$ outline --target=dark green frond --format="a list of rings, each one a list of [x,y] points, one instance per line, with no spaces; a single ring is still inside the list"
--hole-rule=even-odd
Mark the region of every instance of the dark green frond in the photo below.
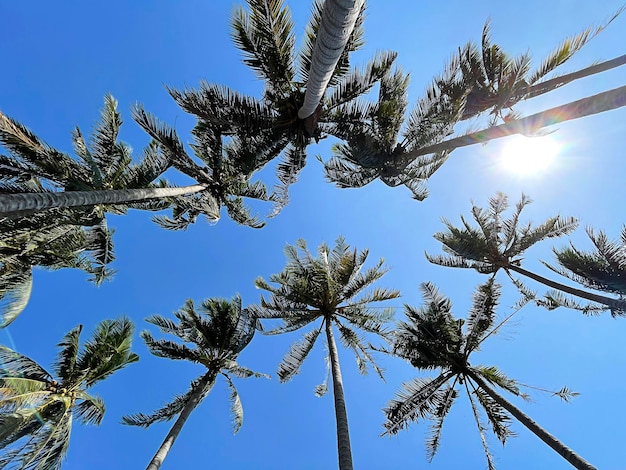
[[[448,387],[443,387],[453,375],[453,373],[447,372],[433,379],[424,379],[418,378],[402,384],[402,389],[396,393],[394,399],[389,402],[383,410],[386,416],[386,420],[383,425],[386,429],[383,435],[393,435],[404,429],[412,422],[416,422],[422,419],[428,419],[437,413],[441,404],[447,395]]]
[[[559,291],[551,290],[542,298],[536,300],[536,304],[549,310],[553,310],[560,307],[563,307],[581,311],[584,315],[595,316],[607,311],[607,310],[611,312],[612,316],[622,316],[626,315],[626,312],[621,310],[613,309],[605,305],[591,302],[582,303]]]
[[[429,462],[431,463],[439,447],[444,420],[458,395],[458,393],[453,386],[447,386],[444,390],[441,401],[438,405],[433,414],[432,418],[434,422],[430,429],[430,431],[425,443],[427,451],[427,457]]]
[[[274,91],[285,93],[290,86],[295,76],[294,58],[295,38],[293,31],[293,23],[289,9],[285,6],[282,0],[247,0],[248,12],[241,7],[236,9],[231,20],[231,36],[237,48],[244,53],[244,62],[256,72],[259,77],[267,81],[267,86]]]
[[[492,398],[479,388],[476,388],[473,392],[486,414],[488,422],[491,424],[493,432],[503,445],[505,444],[508,437],[515,435],[510,429],[511,421],[510,415],[496,402]]]
[[[292,377],[298,373],[302,364],[312,349],[321,331],[321,327],[307,332],[300,341],[293,343],[279,365],[277,372],[280,382],[288,382]]]
[[[142,427],[146,428],[157,422],[168,421],[178,415],[189,401],[199,385],[202,376],[193,381],[188,391],[182,395],[177,395],[168,403],[152,413],[148,415],[141,413],[123,416],[122,419],[122,424]],[[215,381],[215,377],[210,385],[212,386]],[[210,390],[210,387],[205,394]]]

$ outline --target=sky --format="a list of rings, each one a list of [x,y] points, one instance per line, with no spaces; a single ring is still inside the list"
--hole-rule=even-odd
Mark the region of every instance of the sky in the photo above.
[[[107,216],[115,230],[115,278],[96,289],[81,271],[35,271],[33,293],[26,311],[8,328],[0,332],[0,342],[49,367],[60,338],[77,324],[83,324],[85,339],[99,320],[127,315],[142,329],[156,330],[142,320],[153,314],[170,315],[188,300],[241,295],[244,306],[260,300],[253,279],[279,272],[284,265],[283,247],[303,237],[312,249],[343,235],[351,246],[370,249],[369,266],[383,256],[390,270],[377,285],[400,289],[403,298],[390,303],[400,320],[403,304],[421,305],[419,283],[433,281],[453,302],[456,317],[465,317],[473,289],[485,279],[475,272],[429,265],[423,254],[441,252],[433,234],[443,229],[442,216],[455,222],[475,204],[483,206],[499,190],[516,202],[523,192],[534,200],[523,219],[538,222],[557,214],[579,217],[581,226],[572,237],[541,243],[527,252],[523,265],[545,275],[551,274],[538,260],[551,261],[551,248],[565,246],[569,240],[589,249],[583,227],[592,226],[617,239],[624,221],[624,154],[625,108],[556,126],[548,138],[559,144],[555,157],[540,171],[513,170],[505,165],[506,149],[521,147],[512,138],[457,150],[428,183],[431,195],[423,202],[414,201],[407,190],[375,182],[361,189],[341,190],[326,182],[317,156],[328,160],[332,140],[310,146],[307,166],[290,192],[292,202],[260,231],[237,225],[225,216],[214,226],[201,219],[185,232],[168,232],[151,222],[149,213],[134,211],[125,216]],[[121,138],[139,152],[150,140],[130,117],[130,105],[137,102],[175,128],[186,143],[195,122],[172,101],[163,86],[195,86],[202,79],[260,97],[262,85],[245,65],[229,37],[229,20],[237,2],[218,1],[52,2],[27,0],[0,3],[1,51],[0,110],[29,127],[50,145],[71,153],[70,131],[77,125],[86,133],[96,120],[106,92],[114,95],[125,120]],[[599,469],[624,469],[623,434],[626,359],[621,345],[626,320],[562,309],[550,312],[528,305],[474,357],[475,363],[494,365],[522,383],[553,390],[566,386],[581,394],[570,405],[541,392],[532,392],[533,401],[510,400]],[[302,332],[272,337],[257,335],[239,359],[244,366],[273,375],[272,379],[247,379],[236,382],[246,413],[240,433],[232,435],[226,384],[220,383],[191,415],[162,468],[316,469],[337,467],[333,397],[316,398],[312,389],[325,378],[324,347],[320,342],[293,381],[281,385],[274,374],[281,358]],[[491,18],[493,40],[513,55],[530,51],[536,65],[565,38],[609,17],[622,2],[569,0],[511,2],[450,0],[446,3],[388,0],[369,4],[365,26],[366,46],[352,57],[353,65],[363,65],[378,50],[398,51],[397,64],[411,73],[410,102],[414,103],[458,46],[479,40],[484,22]],[[428,465],[424,445],[429,423],[419,423],[393,437],[382,437],[383,408],[403,383],[421,374],[398,359],[379,357],[387,379],[359,375],[353,356],[339,347],[355,465],[357,469],[487,468],[468,400],[459,398],[447,419],[439,452]],[[101,427],[75,425],[64,470],[144,468],[168,431],[170,423],[157,424],[147,430],[119,425],[122,415],[155,410],[204,372],[200,366],[152,357],[136,333],[134,349],[142,359],[94,387],[108,407]],[[489,436],[498,469],[566,469],[570,465],[520,424],[512,424],[517,435],[504,446]],[[626,68],[582,80],[517,107],[528,114],[624,85]],[[626,17],[621,16],[560,70],[564,73],[624,54]],[[290,1],[299,45],[312,2]],[[499,314],[508,314],[517,297],[502,277],[505,286]],[[261,176],[273,185],[271,170]],[[541,293],[541,285],[527,284]]]

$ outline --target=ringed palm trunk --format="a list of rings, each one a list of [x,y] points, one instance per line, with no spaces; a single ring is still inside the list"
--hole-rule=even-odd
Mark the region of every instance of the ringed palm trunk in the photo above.
[[[394,158],[393,163],[397,166],[403,168],[420,156],[451,150],[517,134],[527,135],[532,134],[545,127],[559,123],[592,115],[626,106],[626,85],[614,89],[560,106],[516,120],[444,141],[440,143],[420,148]]]
[[[513,271],[530,278],[545,285],[563,292],[594,302],[599,303],[616,310],[626,311],[626,302],[572,287],[556,282],[527,270],[519,266],[508,264],[505,269]]]
[[[301,119],[314,118],[314,113],[320,102],[325,92],[337,64],[344,50],[348,40],[353,30],[365,0],[325,0],[323,8],[322,17],[314,48],[305,95],[304,102],[297,115]]]
[[[210,390],[216,381],[217,373],[210,371],[202,377],[190,399],[186,404],[168,433],[166,437],[150,462],[146,470],[158,470],[162,464],[164,460],[179,434],[183,426],[193,410],[197,407],[203,398]]]
[[[329,350],[331,369],[333,384],[333,390],[336,420],[338,453],[340,470],[351,470],[353,469],[350,439],[346,407],[341,373],[338,354],[332,330],[332,325],[330,321],[326,320],[326,333]]]
[[[465,371],[476,383],[479,387],[501,406],[514,416],[515,418],[560,455],[568,462],[576,468],[580,470],[596,470],[596,468],[585,460],[539,425],[527,415],[488,385],[478,374],[477,374],[470,369]]]
[[[65,207],[88,206],[104,204],[117,204],[178,196],[195,193],[205,189],[205,185],[191,185],[193,186],[170,188],[148,188],[113,190],[75,191],[32,193],[0,194],[0,217],[9,217],[22,215],[27,211],[32,212],[55,208]]]

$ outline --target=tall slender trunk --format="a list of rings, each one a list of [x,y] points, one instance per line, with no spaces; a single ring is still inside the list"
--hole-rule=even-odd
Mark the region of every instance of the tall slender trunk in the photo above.
[[[517,134],[531,134],[547,126],[592,115],[626,106],[626,85],[614,89],[560,106],[516,120],[469,134],[446,140],[440,143],[420,148],[395,157],[393,165],[403,168],[420,156],[451,150]]]
[[[551,91],[568,83],[588,76],[606,71],[626,64],[626,54],[613,59],[596,64],[574,72],[566,74],[529,86],[521,91],[519,95],[524,99],[529,99]]]
[[[351,470],[353,469],[350,439],[346,407],[341,373],[338,354],[332,330],[332,323],[327,319],[326,322],[326,331],[330,360],[333,383],[333,390],[336,420],[338,453],[340,470]]]
[[[572,287],[556,282],[527,270],[519,266],[508,264],[505,269],[513,271],[530,278],[545,285],[566,293],[594,302],[600,303],[615,310],[626,311],[626,302]]]
[[[172,446],[186,421],[194,409],[201,401],[203,397],[214,385],[217,375],[214,371],[208,371],[201,379],[192,395],[168,433],[166,437],[148,465],[147,470],[158,470],[162,464]]]
[[[464,371],[475,381],[478,386],[526,427],[567,461],[576,468],[580,470],[596,470],[596,468],[581,457],[540,426],[527,415],[488,385],[480,376],[470,369]]]
[[[168,188],[147,188],[111,190],[76,191],[32,193],[0,194],[0,217],[11,217],[20,211],[40,211],[53,208],[66,207],[89,206],[103,204],[116,204],[171,197],[195,193],[207,188],[203,185],[192,185],[192,186]]]
[[[309,118],[315,120],[315,112],[324,94],[338,62],[353,31],[365,0],[326,0],[323,6],[321,22],[315,43],[303,105],[298,112],[298,117],[305,120]],[[314,131],[316,122],[304,126]]]

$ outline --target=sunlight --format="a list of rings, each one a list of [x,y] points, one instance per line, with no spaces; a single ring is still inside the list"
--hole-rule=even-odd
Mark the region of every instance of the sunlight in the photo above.
[[[518,135],[507,139],[502,148],[501,155],[501,164],[507,171],[519,174],[527,175],[539,173],[547,169],[561,149],[561,145],[550,136],[536,137],[527,137]]]

